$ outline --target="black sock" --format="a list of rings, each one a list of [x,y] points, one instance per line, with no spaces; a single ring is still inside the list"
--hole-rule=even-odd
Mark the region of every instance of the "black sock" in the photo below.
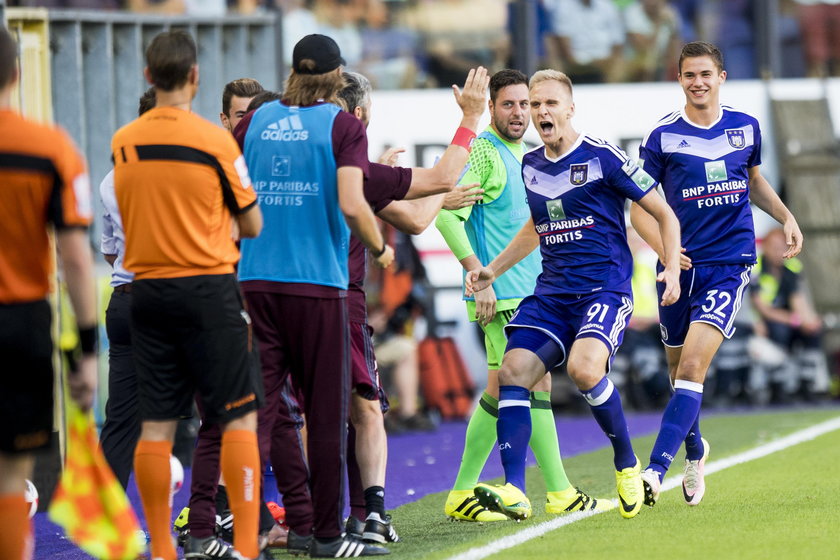
[[[364,495],[367,514],[376,513],[380,515],[383,519],[385,515],[384,497],[385,492],[383,487],[379,486],[372,486],[364,490]]]
[[[225,485],[218,485],[215,500],[216,513],[221,516],[225,511],[229,509],[228,499]]]

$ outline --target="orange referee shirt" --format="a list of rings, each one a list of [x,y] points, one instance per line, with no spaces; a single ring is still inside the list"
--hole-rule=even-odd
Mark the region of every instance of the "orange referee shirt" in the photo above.
[[[112,151],[115,164],[115,192],[126,235],[124,267],[135,274],[135,279],[166,278],[232,273],[240,254],[231,236],[232,218],[257,203],[242,153],[229,132],[190,112],[170,107],[160,107],[151,110],[119,130],[112,139]]]
[[[88,227],[92,218],[90,185],[84,160],[67,134],[58,128],[29,121],[12,110],[0,110],[0,304],[24,303],[44,299],[50,290],[50,276],[52,264],[47,224],[51,223],[58,229],[69,227]]]

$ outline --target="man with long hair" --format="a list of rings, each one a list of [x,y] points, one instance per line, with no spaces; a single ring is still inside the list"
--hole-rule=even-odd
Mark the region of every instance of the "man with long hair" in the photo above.
[[[363,180],[369,171],[366,134],[362,122],[340,108],[338,94],[345,84],[342,75],[343,60],[337,44],[330,37],[314,34],[303,38],[294,47],[292,70],[286,82],[282,101],[268,103],[244,118],[235,131],[253,176],[259,201],[266,213],[266,228],[261,238],[243,241],[239,273],[259,344],[268,404],[279,394],[288,374],[302,394],[308,433],[308,455],[314,512],[313,540],[308,550],[313,558],[387,554],[387,549],[369,545],[351,536],[342,536],[343,478],[346,455],[346,427],[350,390],[349,336],[346,297],[349,282],[348,249],[350,231],[360,240],[380,266],[388,266],[393,259],[393,249],[384,242],[363,192]],[[283,468],[283,464],[274,464],[275,471]]]

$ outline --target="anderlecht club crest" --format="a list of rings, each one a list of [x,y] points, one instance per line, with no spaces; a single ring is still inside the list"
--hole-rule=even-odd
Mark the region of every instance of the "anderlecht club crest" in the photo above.
[[[582,185],[586,183],[588,178],[588,170],[589,164],[587,163],[585,164],[574,164],[570,166],[570,183],[573,185],[578,186]]]
[[[725,131],[729,145],[732,147],[739,150],[746,147],[746,141],[743,129],[727,129]]]

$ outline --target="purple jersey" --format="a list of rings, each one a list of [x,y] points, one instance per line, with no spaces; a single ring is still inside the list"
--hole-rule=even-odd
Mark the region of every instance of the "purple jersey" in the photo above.
[[[761,136],[758,122],[754,117],[722,105],[719,119],[708,128],[690,122],[683,110],[677,111],[662,119],[644,140],[640,148],[640,156],[644,170],[662,184],[666,199],[680,222],[683,246],[694,265],[733,264],[755,264],[755,239],[753,219],[749,199],[749,169],[761,163]]]
[[[573,147],[554,161],[546,157],[544,145],[524,155],[522,172],[532,217],[539,237],[543,271],[538,278],[535,295],[584,294],[600,290],[629,291],[633,265],[632,257],[627,244],[624,211],[626,198],[637,201],[656,185],[655,181],[615,146],[604,141],[581,134]]]

